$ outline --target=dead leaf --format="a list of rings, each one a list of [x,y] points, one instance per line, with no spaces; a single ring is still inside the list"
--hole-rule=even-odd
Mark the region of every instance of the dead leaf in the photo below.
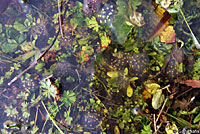
[[[168,26],[160,33],[159,34],[161,42],[165,42],[166,44],[175,42],[175,29],[174,31],[173,26],[170,25]]]
[[[183,84],[184,84],[188,86],[190,86],[194,88],[200,88],[200,80],[188,80],[184,81],[181,81],[178,83]]]
[[[187,100],[183,98],[182,101],[178,100],[175,101],[172,107],[174,109],[181,108],[179,109],[184,109],[188,104]]]

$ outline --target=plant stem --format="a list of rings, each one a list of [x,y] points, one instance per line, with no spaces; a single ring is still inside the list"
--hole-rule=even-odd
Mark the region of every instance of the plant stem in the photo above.
[[[41,102],[42,104],[49,117],[52,121],[53,123],[59,131],[61,134],[65,134],[64,133],[57,125],[55,121],[49,113],[47,109],[46,108],[46,107],[43,102],[42,100]]]
[[[181,9],[180,8],[180,12],[183,17],[184,20],[192,36],[193,42],[197,49],[200,49],[200,45],[194,34],[191,29],[188,23],[187,22],[185,17]]]

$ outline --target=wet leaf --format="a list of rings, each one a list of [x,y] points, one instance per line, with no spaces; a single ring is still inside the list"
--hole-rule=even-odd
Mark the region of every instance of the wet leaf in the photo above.
[[[168,26],[160,33],[159,32],[160,40],[161,42],[165,42],[166,44],[175,42],[175,29],[174,31],[173,26],[170,25]]]
[[[133,24],[131,25],[140,27],[144,25],[145,24],[144,19],[144,18],[141,13],[135,11],[135,8],[134,10],[133,5],[131,5],[131,14],[129,15],[125,15],[126,23],[128,22],[128,25]]]
[[[200,88],[200,80],[187,80],[185,81],[181,81],[178,83],[184,84],[188,86],[190,86],[194,88]]]
[[[131,31],[133,27],[134,26],[127,25],[125,19],[124,15],[126,14],[126,10],[127,4],[126,2],[122,0],[118,0],[117,2],[118,8],[117,6],[118,14],[116,15],[114,15],[113,27],[114,27],[115,34],[117,37],[117,41],[118,39],[119,43],[123,44],[127,38],[127,36]]]
[[[57,87],[53,85],[52,84],[50,80],[48,79],[44,81],[39,82],[41,83],[41,87],[45,89],[43,93],[44,96],[50,98],[52,96],[54,99],[56,97],[56,93]]]
[[[165,97],[164,96],[162,93],[162,90],[160,89],[158,90],[156,90],[155,94],[153,96],[152,101],[152,105],[154,109],[158,109],[162,104],[164,100]]]
[[[129,85],[127,89],[127,95],[128,97],[132,97],[133,93],[133,90],[131,86]]]

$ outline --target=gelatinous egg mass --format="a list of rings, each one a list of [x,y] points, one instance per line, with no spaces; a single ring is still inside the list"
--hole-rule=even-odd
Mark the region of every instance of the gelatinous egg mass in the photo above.
[[[101,8],[100,12],[99,10],[99,14],[98,12],[96,16],[97,17],[97,21],[101,24],[104,25],[108,24],[106,25],[111,25],[113,20],[113,18],[117,11],[115,7],[113,5],[109,4],[108,4]]]

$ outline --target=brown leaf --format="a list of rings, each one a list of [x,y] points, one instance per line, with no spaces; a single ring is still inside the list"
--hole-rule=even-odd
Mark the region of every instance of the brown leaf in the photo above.
[[[194,88],[200,88],[200,80],[188,80],[184,81],[181,81],[178,83],[183,84],[184,84],[188,86],[190,86]]]
[[[174,109],[181,108],[179,109],[184,109],[188,104],[187,100],[183,98],[182,101],[178,100],[175,101],[172,107]]]

